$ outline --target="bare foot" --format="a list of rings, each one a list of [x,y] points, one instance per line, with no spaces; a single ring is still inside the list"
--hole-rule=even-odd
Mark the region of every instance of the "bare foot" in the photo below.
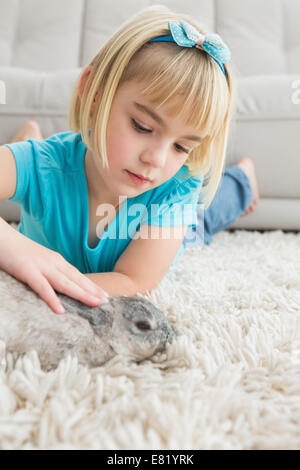
[[[43,137],[41,133],[41,130],[38,123],[36,121],[30,120],[24,123],[14,136],[10,143],[22,141],[25,141],[31,138],[33,138],[39,140],[43,140]]]
[[[241,216],[245,216],[251,213],[255,210],[260,198],[259,195],[258,185],[256,173],[254,164],[252,159],[248,157],[244,157],[238,161],[237,166],[238,166],[244,171],[248,178],[250,183],[253,194],[253,198],[251,203],[249,206]]]

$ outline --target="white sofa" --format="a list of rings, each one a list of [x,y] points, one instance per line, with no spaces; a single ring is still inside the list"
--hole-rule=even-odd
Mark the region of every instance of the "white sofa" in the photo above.
[[[5,85],[5,104],[0,104],[0,144],[7,143],[25,120],[34,119],[40,123],[44,137],[67,130],[67,113],[72,89],[81,70],[94,56],[110,35],[130,16],[147,5],[161,3],[177,11],[192,14],[207,25],[209,31],[219,33],[232,50],[232,58],[238,78],[238,109],[228,144],[227,167],[243,156],[252,156],[257,169],[261,199],[256,211],[249,216],[240,218],[230,227],[235,228],[300,230],[300,138],[300,30],[298,26],[300,15],[300,0],[190,0],[184,3],[180,0],[159,1],[115,0],[53,0],[46,2],[39,0],[0,0],[0,83]],[[18,221],[20,214],[19,205],[3,200],[0,204],[0,216],[10,221]]]

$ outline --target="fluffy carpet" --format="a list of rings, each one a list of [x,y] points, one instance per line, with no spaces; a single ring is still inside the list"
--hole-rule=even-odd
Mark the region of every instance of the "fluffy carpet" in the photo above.
[[[182,333],[177,342],[169,346],[166,354],[160,354],[138,365],[118,356],[102,367],[91,369],[78,365],[77,359],[65,358],[56,370],[46,373],[41,371],[38,358],[34,350],[19,360],[8,353],[0,371],[0,449],[289,449],[300,449],[300,233],[284,233],[279,230],[263,233],[239,230],[231,233],[227,231],[217,234],[210,246],[188,248],[154,291],[147,298],[164,311],[169,319]]]

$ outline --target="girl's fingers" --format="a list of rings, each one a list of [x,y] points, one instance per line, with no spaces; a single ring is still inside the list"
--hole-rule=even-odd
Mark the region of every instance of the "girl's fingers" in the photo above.
[[[92,294],[84,289],[60,271],[55,271],[55,278],[48,279],[56,291],[60,292],[70,297],[80,301],[90,306],[94,306],[99,305],[101,301],[100,297],[96,297]],[[105,300],[103,295],[102,300]]]
[[[54,313],[61,314],[64,312],[64,309],[54,290],[45,277],[39,272],[34,273],[32,271],[30,277],[26,282],[48,305],[52,309]]]
[[[69,278],[80,287],[84,289],[94,296],[101,296],[101,299],[109,295],[98,285],[83,274],[76,268],[72,265],[68,264],[66,267],[60,268],[62,273]]]
[[[69,278],[79,286],[93,295],[97,296],[101,296],[101,298],[105,298],[109,296],[102,288],[75,268],[75,272],[74,270],[69,276],[69,273],[65,273]]]

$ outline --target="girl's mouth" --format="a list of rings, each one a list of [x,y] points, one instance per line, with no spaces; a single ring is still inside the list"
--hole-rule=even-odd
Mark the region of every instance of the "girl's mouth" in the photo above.
[[[135,174],[129,171],[130,170],[125,170],[132,181],[138,184],[145,184],[149,182],[149,180],[141,178]]]

